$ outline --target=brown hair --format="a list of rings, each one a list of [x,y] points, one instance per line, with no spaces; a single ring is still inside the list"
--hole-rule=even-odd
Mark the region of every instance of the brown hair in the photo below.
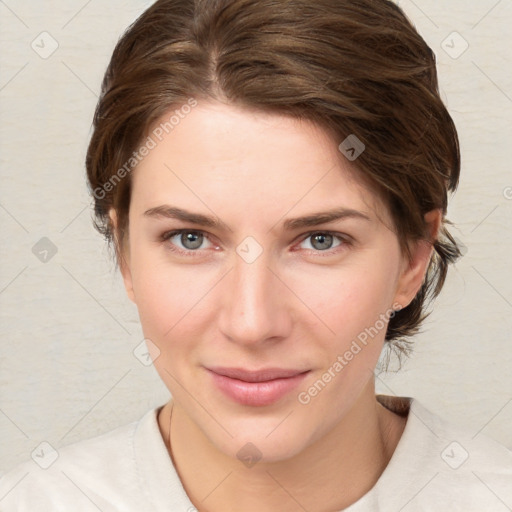
[[[453,122],[439,96],[435,55],[397,5],[385,0],[159,0],[131,25],[117,44],[103,81],[101,95],[94,117],[94,130],[87,153],[86,163],[89,185],[95,199],[95,226],[115,246],[118,263],[127,228],[131,180],[129,171],[137,164],[135,152],[145,139],[151,126],[171,109],[190,103],[190,99],[215,99],[264,112],[273,112],[313,121],[335,136],[339,143],[354,134],[366,147],[354,163],[361,175],[377,187],[389,208],[398,238],[405,253],[410,241],[426,238],[425,212],[435,209],[447,210],[447,193],[456,189],[461,168],[457,133]],[[428,301],[439,293],[445,280],[448,265],[460,255],[457,245],[443,225],[437,240],[433,241],[434,251],[424,283],[412,303],[391,317],[386,336],[400,350],[407,351],[407,337],[416,332],[423,319]],[[112,208],[117,212],[118,226],[115,234],[108,213]]]

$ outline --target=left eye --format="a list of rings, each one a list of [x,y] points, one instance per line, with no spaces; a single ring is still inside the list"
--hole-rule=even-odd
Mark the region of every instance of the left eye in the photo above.
[[[208,241],[204,234],[198,231],[174,231],[164,235],[164,240],[169,240],[172,244],[177,246],[179,249],[189,251],[194,251],[201,248],[204,241]]]
[[[310,247],[304,247],[307,249],[311,249],[319,251],[324,251],[335,248],[342,244],[343,240],[340,237],[330,233],[323,233],[319,232],[308,235],[308,237],[304,239],[302,243],[309,242]],[[337,244],[333,245],[336,240],[338,240]]]

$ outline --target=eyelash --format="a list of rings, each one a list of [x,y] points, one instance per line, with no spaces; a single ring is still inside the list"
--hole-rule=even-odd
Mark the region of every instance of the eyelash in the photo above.
[[[330,235],[339,240],[340,244],[331,249],[327,249],[323,251],[312,249],[305,249],[308,251],[313,252],[317,255],[322,256],[330,256],[337,253],[344,248],[353,244],[353,241],[350,236],[326,230],[327,231],[313,231],[302,235],[299,241],[301,243],[315,235]],[[208,237],[206,232],[192,229],[180,229],[163,233],[161,236],[162,241],[167,242],[176,235],[180,235],[184,233],[188,233],[201,234],[211,242]],[[171,251],[186,257],[194,257],[201,256],[201,249],[193,250],[183,250],[178,248],[173,244],[169,242],[168,246]]]

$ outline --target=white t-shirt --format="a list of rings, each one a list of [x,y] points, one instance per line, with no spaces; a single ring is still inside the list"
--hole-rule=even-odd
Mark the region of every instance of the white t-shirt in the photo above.
[[[185,492],[162,438],[157,421],[158,407],[145,414],[140,420],[97,437],[60,448],[57,460],[49,447],[42,446],[33,459],[19,466],[5,475],[0,481],[0,512],[112,512],[196,512],[195,508]],[[376,395],[382,404],[398,413],[408,414],[407,425],[388,465],[372,489],[344,512],[409,512],[413,511],[508,512],[512,511],[512,452],[498,443],[482,435],[472,438],[472,434],[453,427],[430,412],[414,399]]]

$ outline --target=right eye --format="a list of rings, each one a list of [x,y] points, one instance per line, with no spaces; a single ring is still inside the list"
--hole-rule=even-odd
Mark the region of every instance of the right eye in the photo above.
[[[187,229],[181,229],[167,232],[162,235],[162,240],[168,242],[171,250],[180,254],[187,256],[192,256],[199,252],[204,241],[208,241],[210,245],[202,248],[205,250],[214,246],[208,239],[204,233],[200,231]]]

